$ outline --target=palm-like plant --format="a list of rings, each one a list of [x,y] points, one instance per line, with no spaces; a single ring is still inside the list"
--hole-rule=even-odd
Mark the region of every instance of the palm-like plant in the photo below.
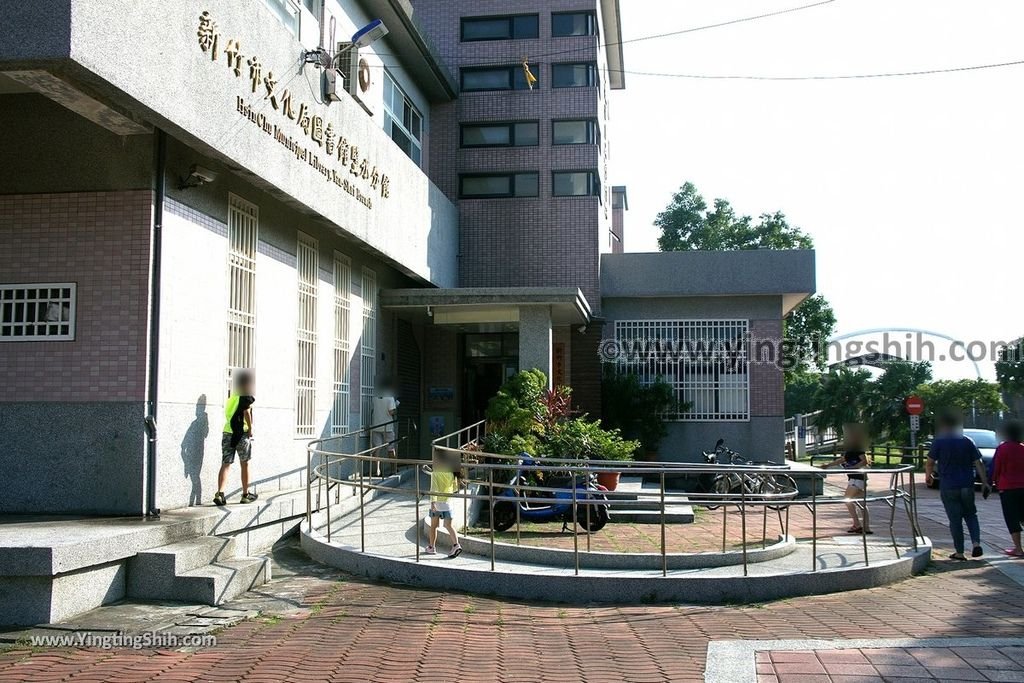
[[[852,370],[844,366],[830,372],[823,376],[821,385],[815,393],[815,404],[821,406],[821,411],[816,420],[819,429],[830,428],[840,432],[844,424],[860,422],[871,390],[871,374],[863,369]]]

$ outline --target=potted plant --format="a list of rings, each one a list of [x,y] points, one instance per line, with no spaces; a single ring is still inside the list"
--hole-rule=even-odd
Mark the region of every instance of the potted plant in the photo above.
[[[624,439],[619,429],[604,429],[599,421],[587,419],[586,415],[574,416],[571,407],[571,391],[568,387],[544,388],[548,380],[542,371],[528,370],[519,373],[508,380],[491,400],[487,408],[488,432],[483,444],[485,451],[514,457],[524,452],[534,457],[549,457],[570,460],[630,460],[640,447],[639,442]],[[618,483],[619,473],[602,473],[599,477],[601,484],[613,491]]]

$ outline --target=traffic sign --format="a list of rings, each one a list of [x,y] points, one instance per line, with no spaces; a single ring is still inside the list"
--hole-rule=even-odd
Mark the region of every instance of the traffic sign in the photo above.
[[[922,414],[924,410],[924,404],[922,399],[915,395],[905,398],[905,409],[908,414],[912,416],[918,416]]]
[[[921,417],[917,414],[912,414],[910,417],[910,429],[912,432],[916,432],[920,430],[920,423]]]

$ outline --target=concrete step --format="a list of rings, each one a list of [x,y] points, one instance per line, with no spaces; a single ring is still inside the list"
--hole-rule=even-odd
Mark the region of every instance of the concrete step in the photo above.
[[[219,605],[234,598],[243,593],[268,582],[271,578],[271,568],[270,559],[265,557],[242,557],[234,559],[222,560],[187,572],[176,578],[173,584],[173,594],[164,596],[164,599]]]
[[[613,506],[610,510],[610,523],[661,524],[662,518],[660,507],[656,510],[652,509],[620,508],[616,510]],[[688,524],[694,521],[693,507],[689,505],[667,505],[664,517],[665,523],[679,523]]]
[[[140,552],[129,561],[129,573],[155,574],[180,575],[219,560],[226,560],[235,557],[235,539],[228,537],[200,536],[194,538]]]

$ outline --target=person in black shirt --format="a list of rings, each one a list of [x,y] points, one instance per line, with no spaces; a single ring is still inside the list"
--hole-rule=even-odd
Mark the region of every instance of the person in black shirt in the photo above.
[[[843,426],[843,455],[823,466],[827,468],[837,466],[850,470],[865,469],[870,466],[867,454],[867,435],[863,425],[851,423]],[[866,504],[861,512],[862,520],[858,515],[859,506],[857,502],[863,500],[865,493],[867,481],[866,474],[853,472],[849,474],[845,494],[847,508],[851,516],[853,523],[847,532],[871,534],[868,510]]]

